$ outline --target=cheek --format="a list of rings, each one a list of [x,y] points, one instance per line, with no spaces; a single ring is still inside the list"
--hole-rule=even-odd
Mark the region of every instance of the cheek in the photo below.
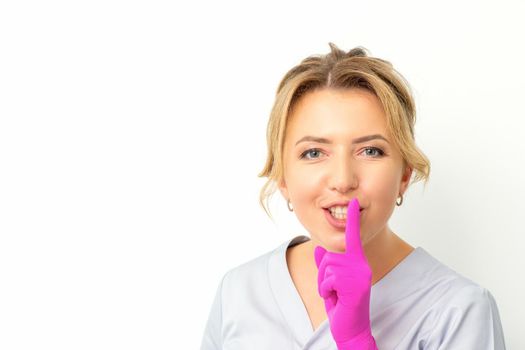
[[[311,173],[296,171],[289,174],[291,180],[289,183],[289,189],[297,205],[306,204],[311,204],[311,200],[318,197],[321,184],[321,178],[315,174],[310,172]]]
[[[325,215],[315,206],[318,202],[320,194],[323,193],[322,182],[322,177],[311,172],[295,172],[290,176],[293,176],[293,181],[290,181],[290,187],[289,189],[294,201],[294,210],[295,214],[302,225],[310,230],[317,221],[320,214]]]
[[[389,175],[384,175],[388,172],[383,172],[376,175],[370,175],[362,180],[360,186],[365,198],[374,206],[382,206],[394,201],[397,197],[399,185],[396,178],[393,174]]]

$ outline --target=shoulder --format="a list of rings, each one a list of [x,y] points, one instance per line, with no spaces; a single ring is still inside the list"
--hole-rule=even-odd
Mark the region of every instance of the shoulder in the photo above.
[[[434,258],[430,258],[433,263],[423,281],[422,286],[426,284],[426,291],[433,301],[430,311],[432,323],[428,334],[427,345],[431,344],[453,348],[504,349],[503,331],[499,311],[495,298],[488,289],[452,269]]]
[[[465,349],[501,350],[505,349],[504,333],[498,308],[495,299],[488,289],[474,283],[471,283],[454,292],[450,298],[437,307],[432,327],[425,341],[428,349],[446,348]]]
[[[230,269],[226,272],[225,276],[231,279],[237,278],[241,278],[243,279],[252,276],[257,275],[257,273],[266,273],[269,264],[271,260],[277,263],[282,263],[288,247],[293,247],[310,239],[306,236],[300,235],[280,243],[277,247],[244,262]]]
[[[447,298],[440,303],[439,308],[436,313],[436,317],[443,319],[454,319],[466,317],[467,315],[474,319],[492,319],[491,315],[497,312],[497,305],[494,297],[488,289],[469,280],[460,287],[458,286],[449,293]]]
[[[437,259],[421,247],[418,247],[410,254],[378,283],[378,288],[384,293],[391,295],[397,295],[396,299],[402,299],[415,293],[419,295],[424,295],[426,305],[438,305],[442,301],[450,300],[451,296],[463,288],[476,285],[476,283],[455,271]]]
[[[450,304],[456,306],[463,305],[467,305],[478,304],[486,306],[490,306],[491,301],[495,299],[493,297],[488,289],[469,280],[467,280],[471,282],[468,283],[456,292],[454,296],[450,299]]]
[[[238,288],[240,287],[253,286],[266,282],[267,277],[268,265],[272,259],[279,259],[284,252],[290,240],[287,240],[275,248],[237,265],[227,271],[223,277],[223,285],[227,288],[228,286]]]
[[[446,296],[448,299],[455,295],[460,291],[477,290],[484,289],[482,287],[472,280],[448,266],[433,256],[424,249],[418,246],[415,256],[411,263],[418,266],[413,270],[419,275],[420,284],[421,288],[426,288],[436,290],[438,295]]]
[[[473,308],[489,310],[495,306],[495,301],[493,296],[488,289],[449,267],[431,255],[425,250],[419,247],[410,263],[413,267],[410,271],[412,276],[415,276],[416,288],[428,298],[428,305],[432,305],[432,313],[437,317],[442,317],[444,313],[454,311],[462,310],[471,312]]]
[[[374,286],[371,301],[376,332],[383,333],[383,348],[414,349],[469,349],[486,350],[503,349],[503,333],[496,304],[492,294],[484,287],[449,267],[430,254],[423,248],[417,247],[410,255]],[[395,346],[397,334],[404,336],[400,346]]]

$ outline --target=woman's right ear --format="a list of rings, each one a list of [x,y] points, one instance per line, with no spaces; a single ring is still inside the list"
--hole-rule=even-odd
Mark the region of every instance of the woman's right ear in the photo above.
[[[283,179],[279,182],[278,187],[281,193],[285,200],[288,200],[289,196],[288,195],[288,191],[284,179]]]

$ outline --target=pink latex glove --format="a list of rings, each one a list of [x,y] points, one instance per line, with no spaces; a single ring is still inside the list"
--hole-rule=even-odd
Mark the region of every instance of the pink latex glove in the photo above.
[[[318,289],[320,296],[324,299],[329,321],[331,332],[339,350],[377,350],[375,340],[371,333],[371,329],[369,312],[372,272],[362,248],[360,236],[360,216],[358,199],[354,198],[348,205],[346,226],[345,231],[346,248],[344,254],[326,251],[322,246],[316,246],[314,254],[316,264],[318,268]]]

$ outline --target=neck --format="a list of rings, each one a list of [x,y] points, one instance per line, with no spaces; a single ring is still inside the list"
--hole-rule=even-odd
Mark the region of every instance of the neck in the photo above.
[[[372,286],[382,278],[410,253],[414,248],[404,241],[386,226],[385,228],[364,244],[363,247],[368,263],[372,271]],[[317,275],[318,270],[314,258],[314,252],[315,246],[320,245],[314,238],[302,244],[298,252],[302,261],[302,265],[308,273]]]

